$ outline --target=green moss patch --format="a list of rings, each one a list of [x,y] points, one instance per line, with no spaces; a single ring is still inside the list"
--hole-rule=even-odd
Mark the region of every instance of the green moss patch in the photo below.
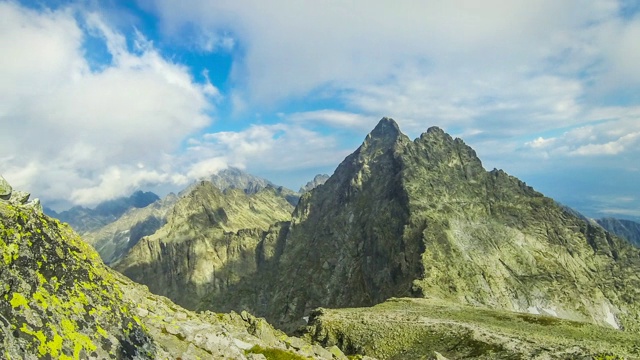
[[[261,354],[265,356],[269,360],[307,360],[308,358],[302,356],[285,350],[274,348],[267,348],[257,345],[246,351],[247,354],[253,353],[254,354]]]

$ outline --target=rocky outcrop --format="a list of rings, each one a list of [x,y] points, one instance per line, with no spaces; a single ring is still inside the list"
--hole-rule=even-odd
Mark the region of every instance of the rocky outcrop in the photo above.
[[[284,334],[272,328],[268,323],[245,312],[225,314],[207,312],[197,314],[179,307],[165,298],[149,293],[146,287],[134,283],[104,265],[95,251],[77,236],[69,226],[47,216],[38,208],[22,201],[12,202],[12,196],[0,200],[0,299],[0,357],[7,359],[263,359],[265,355],[293,359],[344,359],[344,354],[335,348],[327,349]]]
[[[328,180],[330,176],[326,174],[319,174],[315,176],[313,180],[306,183],[306,185],[300,188],[299,193],[306,193],[323,184]]]
[[[22,191],[17,191],[13,190],[12,186],[0,175],[0,200],[10,205],[19,206],[25,205],[24,206],[30,207],[38,211],[42,211],[42,207],[38,198],[30,200],[30,194],[26,192]]]
[[[596,222],[606,230],[618,236],[627,240],[637,247],[640,247],[640,223],[629,220],[622,219],[608,218],[596,219]]]
[[[121,289],[113,285],[113,275],[100,263],[98,255],[69,228],[46,216],[33,207],[0,201],[0,251],[3,255],[3,260],[0,264],[0,295],[1,333],[4,357],[17,359],[60,358],[150,358],[159,351],[157,344],[150,338],[140,322],[123,302]]]
[[[261,240],[272,225],[278,222],[290,219],[292,207],[276,188],[268,187],[254,194],[247,194],[241,189],[229,189],[222,191],[209,181],[202,181],[176,203],[170,212],[167,223],[154,234],[144,238],[114,267],[135,281],[146,284],[155,293],[167,296],[179,304],[192,309],[198,308],[201,300],[205,295],[226,293],[231,286],[257,271],[256,253]],[[262,247],[265,259],[269,250]],[[235,305],[232,309],[243,310]]]
[[[11,186],[4,178],[0,176],[0,199],[5,200],[9,200],[13,191]]]

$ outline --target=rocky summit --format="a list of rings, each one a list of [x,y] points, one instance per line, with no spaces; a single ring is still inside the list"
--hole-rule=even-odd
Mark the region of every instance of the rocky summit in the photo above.
[[[361,146],[344,160],[324,184],[303,195],[288,221],[274,224],[266,230],[239,230],[214,238],[192,226],[185,236],[159,232],[154,235],[155,244],[140,243],[129,253],[135,261],[118,267],[129,276],[143,283],[182,289],[181,293],[164,293],[175,299],[190,299],[184,305],[198,309],[235,310],[248,309],[284,329],[293,330],[305,324],[304,318],[316,307],[338,308],[372,306],[393,297],[434,298],[450,304],[545,316],[634,333],[640,330],[640,250],[536,191],[526,184],[501,170],[485,170],[475,151],[458,138],[453,138],[435,126],[413,141],[403,134],[394,120],[385,117],[366,137]],[[187,242],[199,237],[208,246],[177,248],[169,244],[180,238]],[[208,223],[203,212],[194,207],[191,211],[200,213],[192,223]],[[216,261],[197,262],[205,256]]]
[[[88,245],[67,225],[45,215],[34,202],[28,203],[26,193],[13,191],[1,177],[3,196],[0,201],[0,298],[0,359],[254,359],[347,359],[335,345],[325,348],[285,334],[271,327],[268,323],[245,312],[224,314],[208,312],[196,313],[184,309],[167,299],[150,293],[146,287],[134,283],[104,265],[95,251]]]

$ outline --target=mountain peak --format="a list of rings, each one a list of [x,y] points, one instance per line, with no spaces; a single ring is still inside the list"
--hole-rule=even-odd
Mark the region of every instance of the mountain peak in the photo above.
[[[393,138],[397,138],[401,133],[398,125],[392,118],[387,117],[383,117],[378,123],[374,129],[370,133],[371,137],[378,138],[385,138],[389,137]]]
[[[428,127],[427,132],[429,134],[445,134],[444,130],[437,126],[433,126],[429,128]]]

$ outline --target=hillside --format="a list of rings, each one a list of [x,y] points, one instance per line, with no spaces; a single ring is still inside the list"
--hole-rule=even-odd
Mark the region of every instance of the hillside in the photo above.
[[[260,359],[282,357],[290,359],[346,359],[337,347],[324,348],[284,334],[272,328],[268,323],[245,312],[225,314],[207,312],[197,314],[179,307],[167,299],[150,293],[146,287],[134,283],[104,265],[95,251],[89,246],[68,226],[43,214],[37,202],[28,202],[28,194],[12,190],[0,176],[0,250],[3,256],[0,266],[0,332],[0,357],[7,359],[147,359]]]
[[[501,311],[450,303],[435,299],[394,298],[373,307],[359,308],[331,309],[320,308],[312,312],[309,324],[304,331],[305,336],[314,342],[325,345],[337,345],[350,355],[368,355],[383,359],[487,359],[582,359],[586,360],[617,359],[634,359],[640,357],[640,351],[637,347],[638,334],[623,332],[586,323],[563,320],[549,316]]]

